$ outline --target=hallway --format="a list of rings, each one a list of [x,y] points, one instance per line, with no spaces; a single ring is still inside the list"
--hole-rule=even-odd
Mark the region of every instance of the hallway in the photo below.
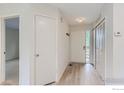
[[[18,80],[20,85],[46,85],[52,82],[57,81],[57,85],[104,85],[104,80],[116,78],[119,79],[124,77],[121,72],[123,69],[123,56],[120,55],[120,51],[123,54],[120,49],[119,52],[115,51],[115,47],[119,49],[124,48],[115,46],[113,45],[116,44],[115,38],[121,36],[122,32],[118,32],[114,34],[113,27],[114,29],[113,22],[115,22],[116,24],[116,20],[113,21],[113,4],[106,4],[98,3],[90,4],[86,3],[74,4],[68,3],[70,4],[59,4],[55,3],[51,4],[1,4],[0,7],[1,11],[0,13],[2,17],[1,20],[1,30],[0,34],[2,38],[0,43],[1,47],[0,48],[1,52],[0,73],[0,83],[4,82],[5,68],[4,64],[5,62],[5,57],[10,59],[17,58],[21,58],[19,63],[12,63],[16,65],[19,65],[19,69],[9,64],[5,65],[7,66],[6,79],[5,84],[18,84]],[[18,21],[10,22],[7,29],[8,19],[12,19],[16,17]],[[86,33],[88,32],[88,48],[87,46],[86,37],[87,37]],[[73,62],[71,67],[66,65],[71,62]],[[7,31],[12,34],[10,36],[6,33]],[[15,34],[11,32],[11,30],[18,33]],[[19,16],[14,15],[19,13]],[[17,41],[17,46],[14,42]],[[11,48],[13,49],[7,49],[6,47]],[[4,38],[7,36],[8,40]],[[10,54],[12,57],[14,58],[10,58]],[[13,11],[12,13],[8,11]],[[12,28],[10,31],[10,26]],[[10,41],[15,41],[11,43]],[[117,58],[114,56],[118,56]],[[115,37],[114,39],[113,34]]]
[[[72,66],[68,66],[65,71],[62,77],[58,83],[58,85],[104,85],[104,83],[99,76],[96,71],[91,64],[74,63],[72,63]]]

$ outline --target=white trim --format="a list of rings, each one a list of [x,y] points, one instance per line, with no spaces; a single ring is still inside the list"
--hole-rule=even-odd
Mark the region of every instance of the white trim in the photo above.
[[[105,85],[124,85],[124,79],[122,78],[115,79],[109,78],[108,77],[105,81]]]
[[[93,27],[94,30],[99,24],[101,24],[103,21],[104,23],[106,18],[104,17],[102,18],[98,21],[96,23]]]
[[[105,81],[106,72],[105,74],[106,70],[106,67],[105,69],[106,65],[106,42],[105,44],[106,40],[106,31],[105,27],[106,29],[105,23],[106,25],[105,19],[106,21],[105,17],[101,19],[97,24],[94,29],[95,29],[95,35],[96,33],[96,29],[102,25],[104,24],[105,28],[104,29],[104,57],[105,55],[104,62],[104,73],[103,71],[104,75],[105,76],[101,76],[99,72],[98,72],[96,67],[96,70],[98,74],[99,74],[103,81]],[[97,66],[96,58],[95,59],[95,63]],[[95,39],[95,43],[96,45],[96,41]],[[96,51],[97,49],[94,50]],[[94,47],[96,48],[96,46]],[[96,52],[95,55],[96,56]],[[96,39],[96,36],[95,37]]]
[[[62,72],[58,75],[56,82],[57,84],[59,82],[67,68],[70,63],[67,63],[65,67]]]
[[[56,17],[54,17],[42,14],[37,14],[33,16],[37,17],[35,16],[40,16],[50,18],[56,20]]]

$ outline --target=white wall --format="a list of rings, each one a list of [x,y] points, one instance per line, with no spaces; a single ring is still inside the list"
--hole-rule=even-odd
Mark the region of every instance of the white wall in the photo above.
[[[12,59],[19,58],[19,30],[18,29],[6,28],[6,60],[11,60]]]
[[[70,37],[65,34],[68,33],[69,33],[69,29],[68,24],[64,18],[64,17],[60,15],[62,15],[61,12],[60,12],[58,20],[58,25],[57,40],[57,81],[60,79],[67,66],[69,62],[69,39]]]
[[[56,51],[57,51],[56,54],[57,55],[56,60],[56,80],[58,81],[62,75],[69,61],[69,56],[68,52],[69,54],[68,50],[69,52],[68,46],[69,48],[69,37],[67,36],[66,35],[67,32],[69,32],[68,27],[68,23],[67,23],[62,15],[62,13],[56,8],[46,4],[32,4],[31,7],[32,5],[31,9],[32,8],[32,20],[34,17],[36,15],[43,15],[55,18],[57,23],[57,27],[56,40],[56,48],[57,46]],[[33,67],[34,69],[34,64],[32,61],[31,66],[31,80],[33,84],[33,82],[35,73]],[[34,42],[31,43],[32,49],[34,49]],[[35,36],[32,36],[31,40],[34,41],[33,38]],[[34,24],[32,25],[33,29],[35,29]],[[63,22],[61,22],[61,17],[63,18]],[[34,51],[31,51],[31,54],[34,54]],[[34,55],[30,55],[33,57],[31,59],[33,60]],[[34,23],[33,19],[32,21],[32,23]]]
[[[49,5],[43,4],[31,4],[29,5],[30,7],[28,11],[31,13],[29,13],[30,15],[28,19],[30,19],[27,21],[31,23],[27,23],[31,25],[27,25],[29,26],[28,29],[27,35],[29,35],[28,40],[29,40],[28,44],[30,45],[28,47],[27,45],[29,52],[28,51],[29,55],[28,53],[29,56],[29,60],[28,58],[30,70],[29,72],[30,74],[30,80],[29,78],[30,83],[28,84],[35,84],[35,66],[34,68],[35,64],[35,55],[34,57],[35,53],[35,16],[37,15],[41,15],[45,16],[43,15],[47,16],[52,17],[56,19],[58,19],[58,10],[56,8],[48,6]],[[57,65],[57,61],[56,59],[56,63]],[[30,35],[28,34],[29,32],[30,34]],[[23,85],[23,82],[22,83]]]
[[[19,31],[20,39],[20,58],[19,62],[20,60],[19,66],[20,64],[19,69],[19,83],[22,84],[31,84],[30,75],[31,74],[30,71],[30,62],[31,62],[33,61],[29,59],[32,59],[29,57],[31,57],[30,55],[30,51],[32,51],[30,43],[33,42],[30,39],[30,37],[31,37],[33,33],[31,32],[32,28],[31,29],[32,25],[31,23],[30,25],[31,21],[31,12],[29,10],[29,4],[0,4],[0,17],[2,17],[3,19],[3,17],[19,15],[20,19],[20,33]],[[0,44],[3,46],[1,42],[0,40]],[[1,65],[1,61],[0,59],[0,63]],[[0,31],[2,31],[1,29]],[[30,32],[30,35],[29,34]],[[2,52],[3,54],[3,51]]]
[[[104,4],[104,5],[101,11],[101,15],[100,19],[101,21],[104,17],[105,19],[105,71],[103,71],[103,74],[105,72],[105,80],[108,82],[112,77],[112,72],[113,58],[113,4]]]
[[[74,27],[70,27],[70,34],[71,32],[70,39],[70,62],[78,62],[85,63],[85,50],[83,50],[83,46],[85,46],[85,31],[83,27],[75,26],[76,27],[72,26]]]
[[[124,9],[124,4],[112,4],[114,5],[113,7],[113,79],[114,81],[118,81],[118,84],[124,84],[124,73],[123,75],[124,67],[124,51],[123,53],[124,49],[124,24],[123,26],[124,22],[124,11],[123,13]],[[121,34],[121,36],[116,36],[114,35],[116,32],[120,32]]]
[[[68,37],[64,34],[67,34],[64,32],[68,32],[68,25],[64,20],[64,23],[60,23],[59,21],[60,19],[60,15],[58,9],[57,9],[46,4],[0,4],[0,16],[6,17],[4,16],[19,15],[20,17],[20,53],[20,61],[19,66],[20,64],[19,71],[20,72],[19,74],[20,76],[19,83],[24,85],[25,84],[35,84],[35,71],[34,67],[35,63],[35,38],[35,19],[34,21],[35,15],[42,15],[49,16],[55,18],[56,18],[58,24],[57,26],[57,30],[58,32],[56,34],[57,37],[56,42],[57,40],[56,46],[58,47],[57,49],[57,53],[55,54],[59,55],[56,57],[56,66],[57,72],[56,70],[57,79],[59,79],[61,75],[64,71],[65,68],[68,63],[68,46],[69,48],[68,41]]]
[[[123,45],[124,37],[124,28],[123,24],[124,20],[124,13],[121,11],[124,11],[124,4],[105,4],[102,10],[101,14],[101,18],[105,17],[106,21],[105,19],[105,26],[106,26],[105,30],[106,34],[105,33],[106,37],[106,46],[105,44],[106,52],[105,50],[106,54],[106,67],[105,65],[106,72],[105,70],[106,76],[105,76],[106,78],[106,84],[124,84],[124,73],[123,75],[124,66],[123,68],[124,62],[123,58],[124,44]],[[121,33],[121,36],[115,36],[116,31]]]

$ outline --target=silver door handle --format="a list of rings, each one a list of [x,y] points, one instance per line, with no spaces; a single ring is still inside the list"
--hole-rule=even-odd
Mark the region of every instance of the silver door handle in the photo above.
[[[39,54],[36,54],[36,57],[39,57]]]
[[[5,50],[4,53],[5,54],[6,54]]]

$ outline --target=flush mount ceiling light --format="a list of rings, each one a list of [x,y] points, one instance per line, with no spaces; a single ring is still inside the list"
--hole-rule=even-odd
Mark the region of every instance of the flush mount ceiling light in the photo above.
[[[86,20],[85,18],[81,17],[77,18],[74,20],[79,23],[81,23]]]

